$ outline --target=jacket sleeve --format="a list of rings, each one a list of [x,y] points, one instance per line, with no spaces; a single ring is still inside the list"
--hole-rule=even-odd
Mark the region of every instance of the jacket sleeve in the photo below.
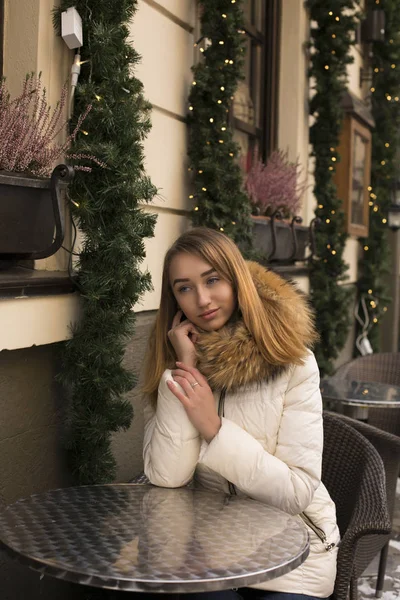
[[[199,462],[217,472],[235,485],[244,493],[255,499],[276,507],[290,514],[299,514],[310,504],[316,489],[320,485],[323,439],[322,403],[319,387],[319,370],[314,356],[311,352],[303,365],[293,368],[285,394],[278,432],[276,449],[273,455],[265,450],[259,441],[229,419],[223,418],[219,433],[207,446],[204,442]]]
[[[143,449],[144,465],[144,470],[151,483],[158,486],[173,488],[183,486],[191,480],[198,460],[200,448],[200,437],[198,431],[190,422],[183,406],[169,389],[166,382],[172,379],[171,370],[166,370],[161,379],[158,391],[158,397],[156,411],[146,399],[144,410],[144,445]]]

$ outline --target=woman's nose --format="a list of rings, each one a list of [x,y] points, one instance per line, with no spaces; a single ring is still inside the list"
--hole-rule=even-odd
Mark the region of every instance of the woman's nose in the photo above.
[[[209,306],[210,302],[211,302],[209,292],[206,290],[199,290],[198,293],[198,304],[200,308],[206,307]]]

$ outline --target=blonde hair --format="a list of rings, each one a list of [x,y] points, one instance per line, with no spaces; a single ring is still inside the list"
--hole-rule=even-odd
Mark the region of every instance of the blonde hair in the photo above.
[[[172,259],[178,254],[185,253],[196,255],[212,266],[221,276],[232,285],[243,322],[263,357],[269,364],[280,364],[287,361],[290,356],[292,362],[300,362],[306,351],[304,344],[293,338],[293,332],[289,333],[282,317],[278,315],[275,306],[271,306],[271,313],[269,318],[255,285],[248,266],[237,246],[225,235],[215,230],[199,227],[186,232],[177,239],[167,252],[164,260],[160,306],[153,329],[150,335],[147,353],[145,359],[143,393],[149,396],[153,404],[156,402],[158,386],[162,375],[166,368],[173,368],[177,357],[168,338],[168,332],[178,308],[169,280],[169,270]],[[272,326],[272,320],[276,325],[279,321],[279,327]]]

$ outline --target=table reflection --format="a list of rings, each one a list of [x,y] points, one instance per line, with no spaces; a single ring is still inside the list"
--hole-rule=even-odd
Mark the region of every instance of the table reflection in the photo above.
[[[119,589],[163,591],[195,591],[236,587],[276,577],[293,569],[304,561],[308,553],[308,535],[301,520],[248,498],[185,488],[169,489],[138,485],[111,485],[107,486],[85,486],[54,491],[21,500],[0,513],[0,539],[7,548],[35,568],[54,576],[95,586]]]

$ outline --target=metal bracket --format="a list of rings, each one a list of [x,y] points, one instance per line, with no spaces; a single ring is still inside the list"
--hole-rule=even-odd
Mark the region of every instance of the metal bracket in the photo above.
[[[61,246],[64,240],[65,230],[64,217],[61,208],[61,204],[59,184],[61,181],[67,183],[71,181],[74,176],[74,170],[72,166],[61,164],[55,167],[51,175],[50,187],[52,204],[55,227],[55,235],[51,245],[45,249],[37,252],[34,252],[29,255],[29,259],[33,259],[33,260],[45,258],[54,254]]]
[[[281,220],[282,216],[281,212],[278,210],[272,214],[270,220],[272,235],[272,250],[269,256],[268,257],[268,261],[272,260],[276,252],[277,246],[277,240],[276,229],[275,220]]]
[[[292,234],[293,248],[292,254],[290,255],[289,260],[294,260],[298,251],[298,243],[296,231],[295,226],[295,224],[300,224],[304,221],[303,220],[300,216],[294,216],[292,219],[290,226]]]
[[[317,255],[316,249],[315,230],[319,225],[321,223],[321,219],[319,217],[315,217],[311,220],[309,228],[310,244],[310,249],[311,253],[310,254],[306,259],[307,261],[310,260]]]

